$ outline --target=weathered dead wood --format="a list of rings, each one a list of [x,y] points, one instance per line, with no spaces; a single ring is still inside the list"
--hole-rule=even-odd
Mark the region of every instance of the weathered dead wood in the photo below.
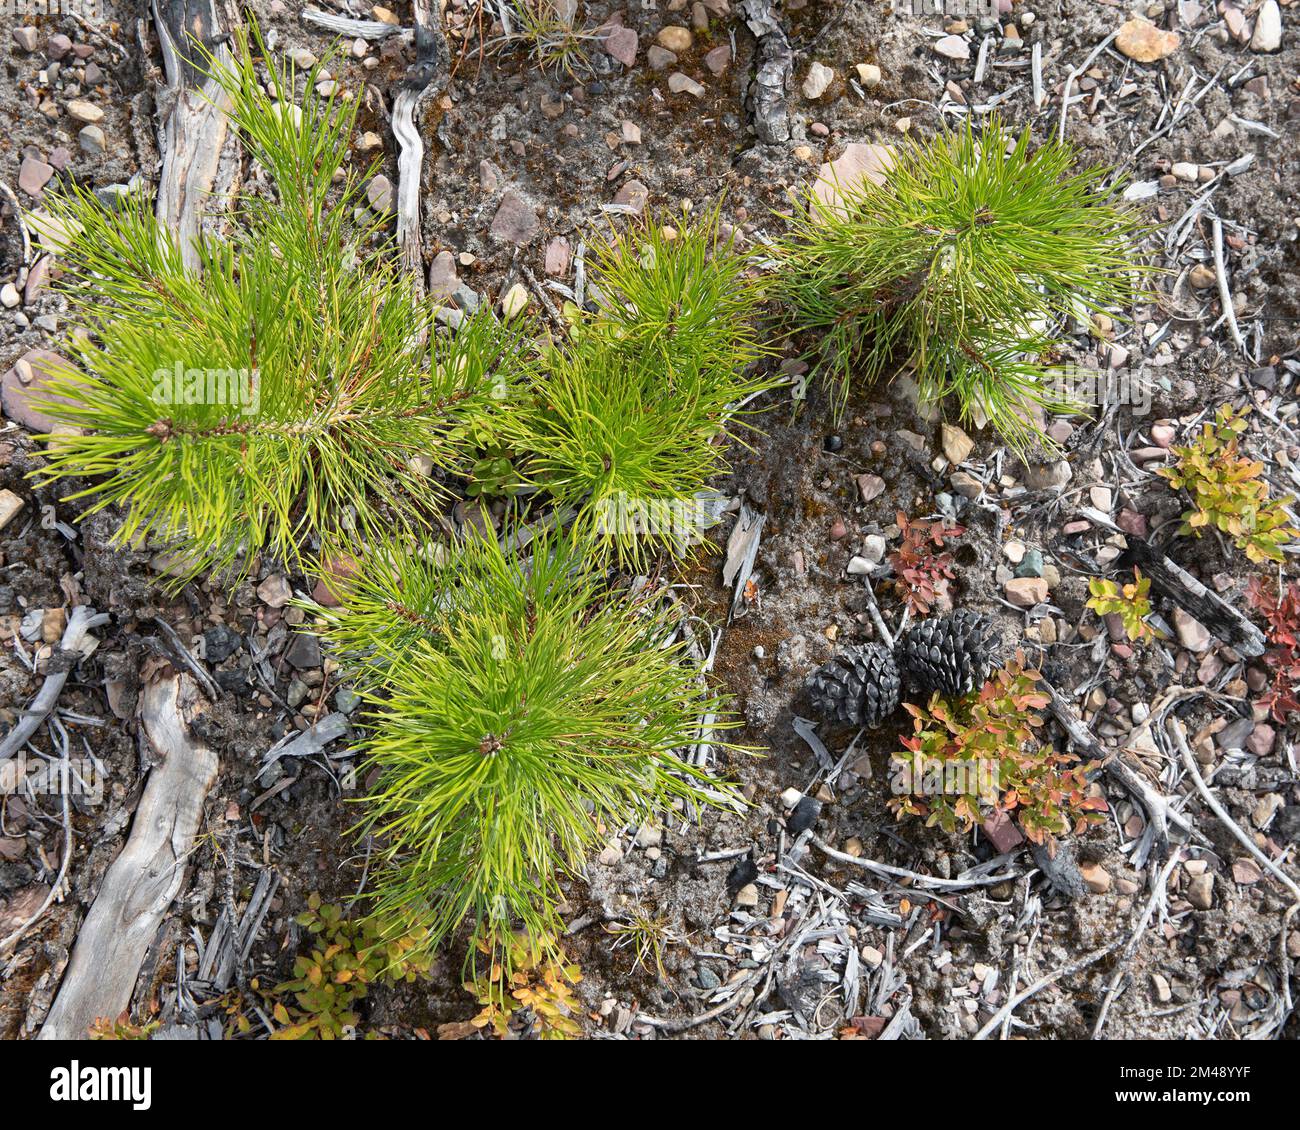
[[[1166,731],[1171,735],[1185,770],[1206,804],[1227,830],[1256,860],[1267,871],[1289,891],[1300,906],[1300,885],[1284,871],[1258,847],[1251,836],[1239,826],[1221,802],[1214,796],[1198,768],[1182,726],[1177,718],[1169,718]]]
[[[399,147],[396,205],[397,239],[402,266],[409,274],[418,295],[423,295],[425,289],[420,207],[420,193],[425,146],[418,124],[419,113],[426,100],[446,84],[448,52],[439,20],[432,15],[429,0],[413,0],[415,31],[416,61],[408,70],[393,105],[392,128]]]
[[[1079,972],[1104,958],[1120,946],[1122,939],[1116,938],[1108,944],[1099,948],[1064,966],[1047,974],[1010,998],[972,1038],[981,1041],[986,1039],[1022,1003],[1061,978]]]
[[[1122,558],[1124,564],[1135,566],[1152,581],[1152,585],[1199,622],[1243,658],[1253,658],[1263,654],[1266,644],[1263,632],[1242,613],[1209,589],[1165,554],[1134,537],[1128,536],[1128,547]],[[1107,516],[1094,508],[1080,508],[1080,515],[1096,525],[1114,532],[1122,532]]]
[[[205,704],[189,675],[176,675],[147,685],[141,696],[138,715],[145,740],[156,758],[123,850],[110,867],[81,928],[56,997],[38,1039],[81,1039],[99,1017],[115,1017],[128,1008],[143,962],[184,879],[186,863],[201,822],[204,803],[217,775],[217,755],[193,735],[190,724]],[[160,96],[160,146],[162,160],[156,208],[159,222],[175,236],[187,268],[199,269],[197,243],[205,221],[203,204],[218,183],[233,183],[235,163],[223,158],[223,149],[235,143],[228,125],[229,101],[219,83],[206,76],[200,45],[218,68],[233,65],[227,31],[237,17],[218,9],[218,0],[152,0],[152,11],[161,46],[167,86]]]
[[[793,75],[793,52],[771,0],[742,0],[738,11],[757,40],[754,77],[750,87],[748,102],[756,134],[764,144],[780,144],[789,140],[791,133],[785,93]]]
[[[263,756],[262,771],[278,760],[285,757],[298,758],[310,757],[321,753],[325,747],[335,740],[346,735],[350,729],[350,724],[346,715],[340,712],[334,712],[318,720],[306,730],[280,741]]]
[[[725,561],[722,572],[723,587],[733,588],[733,593],[729,616],[729,623],[742,606],[746,583],[750,578],[757,555],[767,515],[749,507],[748,503],[742,500],[739,512],[728,541]]]
[[[306,24],[321,28],[335,35],[350,39],[362,39],[368,42],[381,42],[392,36],[406,36],[410,33],[401,27],[379,21],[348,18],[309,8],[302,13],[302,21]]]
[[[216,0],[153,0],[153,14],[161,45],[167,88],[160,98],[162,120],[160,124],[161,171],[156,205],[159,222],[176,236],[186,267],[197,270],[199,259],[195,244],[201,232],[203,203],[213,192],[222,164],[222,153],[227,144],[229,99],[218,83],[206,77],[194,43],[199,42],[211,53],[218,66],[230,66],[232,58]]]
[[[1040,678],[1039,686],[1049,697],[1049,711],[1065,732],[1070,743],[1084,760],[1100,762],[1105,773],[1124,789],[1144,810],[1158,856],[1163,859],[1170,851],[1169,824],[1174,823],[1191,835],[1192,825],[1135,769],[1123,759],[1123,754],[1115,754],[1105,749],[1079,718],[1071,706],[1054,686]]]
[[[204,706],[192,678],[179,674],[147,685],[141,695],[139,714],[144,736],[157,762],[151,771],[125,846],[110,867],[81,928],[55,1001],[37,1038],[42,1039],[82,1039],[96,1018],[115,1017],[129,1007],[139,970],[159,926],[181,888],[189,852],[200,825],[205,798],[217,775],[218,755],[195,737],[190,724]]]
[[[82,656],[87,642],[95,643],[90,631],[108,622],[111,617],[105,613],[97,614],[93,608],[84,605],[73,608],[58,647],[48,661],[46,677],[41,688],[11,730],[0,743],[0,760],[4,760],[17,754],[37,731],[54,706],[73,667]]]
[[[23,216],[23,210],[11,187],[5,181],[0,181],[0,193],[9,205],[13,216],[13,220],[18,229],[22,248],[22,256],[15,284],[20,290],[24,285],[33,262],[32,249],[29,230]]]

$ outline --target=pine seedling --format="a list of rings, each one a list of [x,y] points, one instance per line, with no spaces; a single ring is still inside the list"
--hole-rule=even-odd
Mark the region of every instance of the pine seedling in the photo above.
[[[855,376],[872,382],[895,366],[913,373],[923,405],[953,396],[962,419],[980,425],[987,419],[1015,449],[1023,451],[1040,438],[1030,422],[1035,411],[1070,409],[1055,393],[1043,363],[1060,347],[1069,318],[1125,308],[1139,295],[1134,257],[1143,226],[1105,187],[1106,169],[1076,169],[1073,150],[1054,141],[1032,151],[1027,130],[1014,139],[996,118],[977,132],[971,123],[926,142],[908,141],[896,153],[883,184],[866,179],[841,187],[836,200],[827,204],[810,191],[782,247],[778,287],[799,327],[819,333],[824,370],[837,385],[842,403]]]
[[[360,747],[378,777],[360,829],[375,837],[383,863],[374,881],[377,916],[415,922],[426,930],[431,948],[466,924],[475,943],[488,943],[496,961],[509,961],[500,941],[519,927],[531,939],[562,936],[560,880],[579,873],[586,853],[624,824],[645,822],[679,801],[705,805],[729,802],[730,793],[675,752],[698,741],[702,717],[725,712],[678,645],[664,646],[672,631],[661,605],[605,591],[602,569],[548,534],[531,543],[528,561],[509,555],[492,538],[475,535],[446,554],[408,560],[397,569],[402,583],[352,589],[326,619],[324,637],[356,657],[370,639],[372,661],[384,667],[382,686],[368,687],[371,731]]]
[[[364,200],[364,178],[346,165],[357,101],[316,93],[318,68],[307,75],[300,106],[293,105],[298,78],[292,63],[273,60],[254,28],[253,41],[267,61],[255,64],[248,35],[238,34],[231,70],[209,63],[232,104],[230,114],[246,150],[274,187],[233,200],[234,233],[228,243],[206,235],[197,242],[199,270],[187,269],[174,236],[159,225],[143,197],[112,211],[77,189],[52,205],[63,225],[78,233],[66,256],[74,318],[91,331],[70,343],[80,369],[53,382],[45,409],[62,426],[52,439],[44,479],[87,478],[91,483],[70,497],[93,499],[89,512],[117,505],[126,511],[118,540],[160,539],[182,547],[191,574],[203,568],[246,570],[260,551],[297,566],[310,539],[327,555],[383,529],[419,530],[439,491],[423,460],[440,472],[458,467],[473,453],[469,422],[494,409],[515,366],[521,330],[504,328],[485,316],[469,320],[452,339],[432,332],[432,344],[421,344],[421,330],[432,330],[434,307],[416,296],[385,246],[373,247],[377,226],[352,219]]]
[[[776,382],[752,368],[764,353],[755,324],[763,292],[749,276],[750,260],[720,235],[716,211],[675,231],[654,220],[614,234],[589,253],[599,311],[576,322],[569,343],[544,357],[532,386],[535,407],[514,417],[514,446],[529,453],[527,479],[577,515],[574,525],[623,565],[639,566],[655,546],[686,553],[711,520],[703,495],[708,481],[726,468],[723,443],[728,424],[745,421],[744,404]]]

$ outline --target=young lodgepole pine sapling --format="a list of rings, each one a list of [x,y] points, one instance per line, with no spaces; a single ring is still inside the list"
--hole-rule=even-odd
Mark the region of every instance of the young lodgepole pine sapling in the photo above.
[[[526,477],[562,509],[575,512],[574,529],[621,564],[638,568],[657,548],[685,554],[717,516],[710,514],[707,492],[710,479],[724,470],[727,430],[745,424],[747,403],[776,382],[754,365],[766,352],[756,327],[764,291],[750,275],[752,262],[720,231],[717,210],[697,219],[683,218],[675,229],[659,218],[636,223],[609,236],[589,252],[597,311],[579,316],[566,343],[544,355],[529,386],[531,402],[506,421],[514,447],[527,453]]]
[[[977,131],[971,123],[927,141],[907,141],[895,152],[880,184],[869,178],[839,186],[829,200],[810,190],[781,248],[777,287],[799,327],[818,334],[824,371],[838,384],[841,404],[855,376],[870,382],[891,371],[906,372],[915,379],[923,405],[953,396],[961,419],[980,425],[987,421],[1015,448],[1022,451],[1040,438],[1031,421],[1036,410],[1068,407],[1054,391],[1045,366],[1062,343],[1072,318],[1085,322],[1095,313],[1120,314],[1142,294],[1135,249],[1144,225],[1119,200],[1104,168],[1076,169],[1073,150],[1054,141],[1033,149],[1027,130],[1015,138],[994,118]]]
[[[680,754],[700,742],[704,718],[716,718],[719,731],[734,724],[680,644],[670,644],[674,621],[652,597],[607,591],[604,568],[554,534],[544,534],[530,544],[528,558],[510,554],[491,536],[472,535],[440,553],[410,554],[394,543],[369,557],[364,570],[348,582],[339,609],[313,608],[325,639],[345,662],[364,673],[358,685],[372,709],[359,749],[376,777],[359,830],[373,837],[381,863],[371,881],[378,918],[426,930],[431,949],[467,926],[471,958],[485,948],[493,961],[506,961],[516,929],[535,941],[562,937],[561,879],[579,874],[589,851],[608,841],[612,829],[657,820],[679,802],[702,805],[736,804],[729,789]],[[714,749],[734,748],[709,737]]]
[[[88,192],[73,190],[51,205],[63,226],[76,234],[65,256],[75,320],[89,331],[70,342],[77,366],[51,384],[45,410],[63,426],[51,438],[45,480],[90,480],[73,496],[92,499],[90,512],[119,505],[125,513],[118,540],[167,542],[180,551],[188,575],[208,567],[244,572],[259,551],[298,566],[305,551],[342,552],[378,530],[420,530],[438,493],[436,474],[460,467],[472,453],[470,421],[495,409],[510,374],[517,371],[521,330],[503,327],[487,316],[468,320],[452,338],[434,331],[433,305],[418,300],[381,234],[383,220],[354,221],[365,200],[365,172],[349,166],[349,143],[358,100],[317,93],[317,67],[304,77],[268,52],[256,29],[237,35],[232,69],[211,71],[231,99],[230,115],[253,168],[250,187],[231,202],[229,241],[205,234],[198,246],[200,270],[186,270],[178,245],[139,194],[110,209]]]

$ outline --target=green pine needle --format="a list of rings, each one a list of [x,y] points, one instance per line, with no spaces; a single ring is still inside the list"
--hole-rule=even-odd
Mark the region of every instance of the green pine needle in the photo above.
[[[359,829],[376,837],[384,864],[374,879],[377,916],[426,928],[431,948],[468,922],[476,941],[498,947],[519,923],[533,939],[560,936],[560,880],[580,872],[586,853],[623,825],[654,819],[680,801],[715,805],[731,798],[712,778],[677,755],[700,738],[700,718],[724,710],[678,645],[664,647],[671,625],[655,603],[605,591],[601,570],[545,536],[534,542],[528,561],[506,554],[492,538],[471,537],[440,560],[410,556],[393,544],[385,555],[395,568],[378,566],[352,588],[339,610],[320,610],[325,638],[349,659],[382,668],[383,684],[366,686],[372,728],[360,748],[379,775]]]
[[[61,220],[80,233],[66,257],[75,319],[91,331],[70,346],[82,375],[65,374],[48,390],[57,398],[43,406],[61,425],[41,475],[48,480],[89,477],[92,484],[71,497],[94,499],[89,512],[116,505],[125,509],[120,541],[150,537],[181,546],[192,573],[204,568],[246,570],[260,551],[298,567],[311,540],[326,554],[341,552],[376,530],[420,530],[440,491],[415,458],[427,457],[438,472],[459,468],[472,451],[469,423],[497,410],[507,383],[516,378],[522,331],[503,327],[486,315],[468,321],[451,340],[433,331],[433,304],[419,301],[386,247],[373,248],[374,226],[353,224],[365,172],[345,169],[356,103],[315,94],[315,71],[307,76],[300,110],[293,107],[298,82],[291,63],[255,64],[247,35],[237,37],[233,70],[212,72],[224,87],[245,148],[268,175],[276,191],[243,195],[233,202],[236,229],[229,243],[205,236],[197,246],[201,269],[187,271],[175,240],[138,195],[111,212],[85,191],[72,190],[53,205]],[[427,330],[433,344],[420,344],[419,330]]]
[[[561,507],[577,511],[575,527],[623,565],[640,566],[655,547],[686,553],[707,522],[700,498],[711,479],[725,469],[724,441],[727,426],[745,422],[740,404],[777,383],[756,369],[755,362],[767,353],[755,327],[764,291],[750,275],[751,260],[719,235],[716,211],[669,233],[662,222],[650,221],[612,236],[593,251],[593,282],[602,302],[597,313],[578,322],[568,343],[544,356],[532,388],[535,406],[514,418],[514,444],[529,453],[527,470],[530,483],[547,491]]]
[[[924,404],[954,396],[963,420],[987,420],[1021,452],[1039,437],[1030,423],[1035,407],[1066,408],[1053,393],[1043,363],[1063,341],[1062,327],[1070,317],[1125,309],[1142,294],[1134,251],[1145,226],[1105,188],[1106,169],[1076,169],[1074,152],[1053,142],[1031,151],[1028,130],[1014,137],[994,118],[977,134],[971,124],[927,142],[906,142],[882,185],[865,180],[845,188],[837,205],[824,205],[810,194],[782,248],[778,287],[801,327],[820,332],[826,368],[844,396],[855,374],[874,381],[892,366],[911,366]]]

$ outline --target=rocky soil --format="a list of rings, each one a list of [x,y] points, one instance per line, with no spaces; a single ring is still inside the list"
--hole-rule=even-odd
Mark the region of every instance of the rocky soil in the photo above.
[[[1156,298],[1126,322],[1081,325],[1065,360],[1121,391],[1140,378],[1152,399],[1040,422],[1060,450],[1020,464],[991,433],[951,428],[918,407],[905,379],[853,390],[842,413],[816,378],[813,343],[782,336],[774,365],[791,380],[761,404],[760,432],[735,449],[722,489],[734,500],[716,547],[689,572],[698,612],[718,633],[714,669],[744,722],[735,739],[756,751],[717,756],[753,804],[748,812],[618,830],[569,895],[587,1030],[601,1038],[970,1038],[987,1024],[1024,1038],[1087,1037],[1112,986],[1106,1038],[1296,1037],[1288,1012],[1300,935],[1283,917],[1294,900],[1204,803],[1166,735],[1171,716],[1186,728],[1197,769],[1251,843],[1295,880],[1300,814],[1296,719],[1273,720],[1258,700],[1263,670],[1162,597],[1155,602],[1166,640],[1131,645],[1085,608],[1087,577],[1116,568],[1131,540],[1154,543],[1239,609],[1253,566],[1221,539],[1175,536],[1182,501],[1155,472],[1219,402],[1254,405],[1249,445],[1279,494],[1297,492],[1300,283],[1300,5],[1223,0],[999,0],[994,6],[848,0],[594,0],[575,6],[588,57],[570,73],[539,68],[525,47],[482,44],[474,0],[446,5],[455,74],[424,110],[423,232],[429,288],[456,306],[572,295],[584,237],[594,225],[666,218],[716,202],[743,242],[759,247],[782,231],[791,193],[859,144],[893,144],[995,112],[1041,141],[1064,131],[1085,162],[1117,166],[1152,227],[1147,250],[1162,273]],[[2,15],[0,178],[13,194],[0,223],[0,737],[35,693],[71,607],[86,602],[112,616],[70,678],[55,715],[72,748],[102,771],[103,798],[74,801],[68,866],[58,797],[10,790],[0,807],[0,939],[23,926],[56,886],[56,899],[0,962],[0,1036],[31,1036],[47,1011],[81,920],[129,829],[147,770],[133,720],[140,683],[168,664],[199,663],[217,692],[203,734],[222,758],[182,895],[151,950],[134,1007],[192,1034],[220,1031],[202,984],[178,1000],[177,963],[193,976],[223,907],[244,904],[267,872],[278,877],[249,971],[282,975],[301,940],[292,919],[312,891],[340,900],[364,887],[369,857],[346,833],[359,783],[346,737],[305,758],[263,759],[279,739],[358,703],[289,600],[316,584],[267,562],[235,591],[204,579],[168,597],[163,556],[109,545],[119,514],[82,518],[83,503],[31,485],[43,422],[26,399],[68,333],[56,247],[38,225],[44,196],[74,182],[110,198],[135,179],[156,181],[157,39],[131,6],[106,0],[100,20]],[[864,736],[806,723],[805,679],[838,648],[875,637],[864,583],[874,583],[886,621],[900,619],[887,563],[900,513],[959,521],[956,576],[940,602],[994,614],[1006,644],[1040,665],[1108,755],[1127,757],[1193,830],[1174,830],[1172,864],[1153,851],[1147,812],[1109,773],[1096,779],[1110,816],[1053,862],[994,829],[958,836],[893,819],[887,762],[907,721]],[[397,176],[391,105],[414,55],[408,37],[343,41],[327,77],[362,99],[355,160],[382,159],[370,204],[387,211]],[[452,950],[425,982],[373,994],[365,1024],[386,1035],[462,1036],[474,1011]],[[293,3],[253,1],[273,49],[319,58],[331,42]],[[662,975],[611,943],[605,928],[650,905],[670,930]],[[788,40],[791,69],[775,117],[754,95],[765,14]],[[727,542],[741,505],[765,519],[752,572],[724,586]],[[999,1012],[1013,993],[1114,943],[1116,948],[1036,993],[1005,1022]],[[334,13],[408,25],[411,13],[338,0]],[[1212,234],[1218,220],[1234,319],[1225,316]],[[13,205],[38,213],[27,263]],[[57,754],[53,728],[36,737],[29,759]]]

